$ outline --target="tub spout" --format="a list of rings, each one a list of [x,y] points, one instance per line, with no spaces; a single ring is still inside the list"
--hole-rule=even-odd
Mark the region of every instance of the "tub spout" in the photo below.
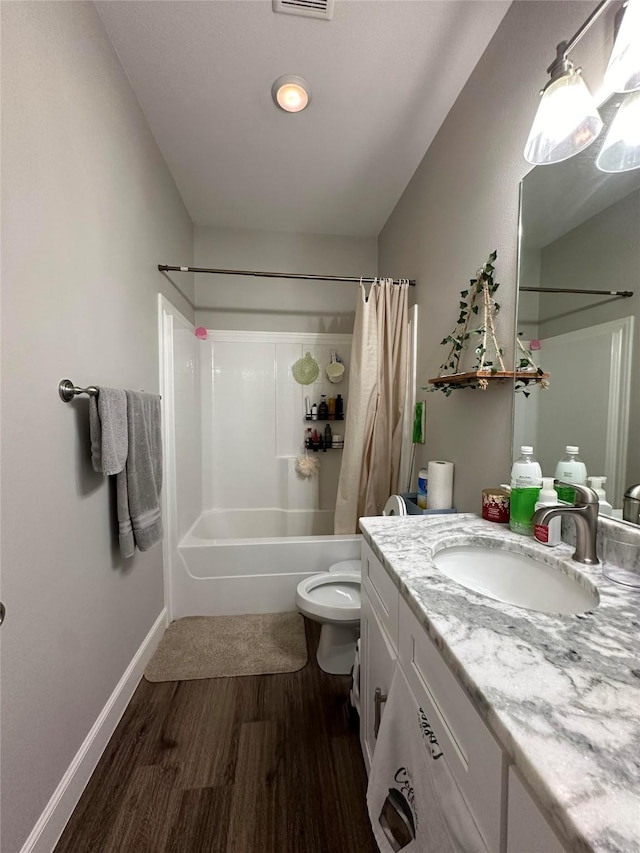
[[[594,490],[585,486],[567,483],[555,479],[554,483],[575,490],[575,502],[573,506],[561,505],[540,508],[534,514],[532,519],[535,531],[535,525],[547,526],[550,521],[557,516],[568,515],[574,519],[576,530],[576,549],[573,555],[573,560],[584,564],[597,565],[599,562],[596,551],[597,523],[599,507],[598,496]]]

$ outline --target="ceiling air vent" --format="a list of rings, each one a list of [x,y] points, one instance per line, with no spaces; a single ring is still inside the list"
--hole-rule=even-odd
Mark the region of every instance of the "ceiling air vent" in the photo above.
[[[272,7],[274,12],[279,13],[291,14],[327,20],[332,20],[334,8],[334,0],[272,0]]]

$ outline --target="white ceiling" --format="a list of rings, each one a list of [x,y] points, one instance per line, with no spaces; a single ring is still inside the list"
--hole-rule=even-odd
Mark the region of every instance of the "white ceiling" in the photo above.
[[[336,0],[332,22],[274,13],[270,0],[101,0],[95,4],[195,224],[311,233],[374,236],[380,231],[504,15],[511,2],[475,0]],[[312,103],[304,113],[289,115],[275,107],[270,92],[273,81],[283,74],[298,74],[311,82]]]

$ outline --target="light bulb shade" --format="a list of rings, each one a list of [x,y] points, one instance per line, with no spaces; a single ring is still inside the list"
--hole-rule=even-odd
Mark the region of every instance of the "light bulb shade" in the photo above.
[[[633,169],[640,168],[640,91],[627,96],[621,105],[612,123],[596,162],[597,167],[602,171],[611,173],[628,171]]]
[[[284,75],[276,80],[272,87],[272,96],[276,104],[282,109],[287,112],[300,112],[308,106],[311,98],[310,87],[306,80],[296,75]]]
[[[573,156],[588,146],[598,135],[602,129],[603,125],[594,100],[582,78],[578,72],[571,70],[548,85],[543,93],[524,152],[525,159],[534,165],[545,165],[560,162]]]
[[[611,92],[625,93],[640,90],[640,0],[629,0],[625,11],[604,78],[605,85]]]

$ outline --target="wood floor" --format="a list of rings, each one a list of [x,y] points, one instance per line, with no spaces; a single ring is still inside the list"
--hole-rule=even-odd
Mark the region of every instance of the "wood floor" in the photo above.
[[[56,848],[55,853],[301,853],[378,853],[365,810],[366,775],[356,729],[349,722],[347,703],[349,678],[322,674],[315,660],[319,626],[305,620],[310,663],[297,673],[152,684],[143,679],[95,771]]]

